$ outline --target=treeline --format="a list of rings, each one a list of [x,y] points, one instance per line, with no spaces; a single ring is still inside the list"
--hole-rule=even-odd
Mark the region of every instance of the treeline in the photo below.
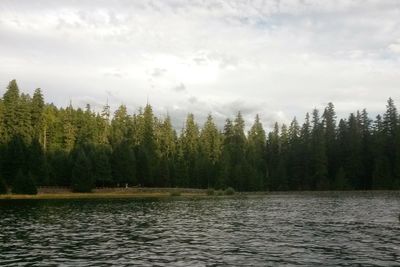
[[[249,132],[245,134],[245,125],[240,111],[234,119],[227,119],[222,131],[218,130],[210,114],[201,128],[196,122],[192,113],[187,116],[185,126],[178,134],[172,126],[170,118],[161,119],[155,116],[150,105],[132,115],[128,114],[126,107],[122,105],[112,114],[107,104],[100,113],[93,112],[88,104],[85,109],[71,107],[61,108],[45,103],[41,90],[37,88],[32,96],[20,92],[14,79],[9,84],[0,102],[0,193],[10,187],[14,193],[26,192],[35,193],[35,186],[71,186],[75,191],[86,192],[97,186],[139,186],[156,187],[233,188],[240,191],[275,190],[341,190],[400,189],[400,119],[392,99],[388,100],[385,113],[374,120],[370,119],[366,110],[350,114],[348,118],[337,120],[333,104],[329,103],[322,113],[316,109],[306,116],[301,126],[294,117],[290,125],[276,123],[272,132],[266,134],[257,115]]]

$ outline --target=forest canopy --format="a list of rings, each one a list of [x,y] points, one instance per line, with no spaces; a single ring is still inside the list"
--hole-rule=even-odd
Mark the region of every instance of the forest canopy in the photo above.
[[[105,105],[101,112],[95,113],[88,104],[85,109],[75,108],[71,105],[65,108],[45,103],[41,89],[36,89],[32,95],[21,93],[15,80],[11,80],[0,102],[0,189],[6,187],[35,192],[34,186],[69,186],[79,192],[89,192],[96,186],[136,186],[159,187],[232,188],[241,191],[288,190],[341,190],[400,189],[400,119],[394,102],[390,97],[387,102],[386,111],[372,120],[365,109],[349,114],[348,118],[338,120],[332,102],[322,111],[315,109],[305,115],[304,123],[300,125],[295,117],[289,125],[276,123],[272,131],[267,134],[257,114],[249,131],[245,133],[245,123],[239,110],[235,118],[226,120],[223,130],[219,130],[210,114],[203,126],[198,125],[192,113],[188,113],[184,128],[178,133],[173,127],[169,116],[162,119],[155,116],[149,103],[136,114],[128,114],[126,106],[122,105],[112,114],[109,106]]]

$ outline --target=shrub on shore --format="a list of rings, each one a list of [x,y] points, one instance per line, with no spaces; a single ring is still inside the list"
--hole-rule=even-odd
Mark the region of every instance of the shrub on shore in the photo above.
[[[229,188],[225,189],[224,193],[226,194],[224,195],[234,195],[235,194],[235,190],[231,187],[227,187]]]
[[[212,188],[208,188],[206,192],[207,195],[210,196],[215,195],[215,190]]]
[[[217,196],[221,196],[224,195],[224,191],[222,190],[217,190],[216,193]]]

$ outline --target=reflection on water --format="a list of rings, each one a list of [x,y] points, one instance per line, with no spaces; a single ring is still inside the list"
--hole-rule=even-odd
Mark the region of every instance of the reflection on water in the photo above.
[[[400,225],[398,217],[400,210],[400,193],[337,193],[279,194],[251,197],[214,198],[198,199],[167,199],[75,200],[0,201],[0,266],[11,266],[29,264],[35,266],[52,266],[61,264],[65,266],[133,266],[224,266],[228,265],[247,266],[304,265],[345,266],[354,265],[381,266],[400,265]]]

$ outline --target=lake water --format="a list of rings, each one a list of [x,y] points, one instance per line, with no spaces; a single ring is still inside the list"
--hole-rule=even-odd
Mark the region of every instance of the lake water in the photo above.
[[[326,266],[348,266],[352,265],[373,266],[400,266],[400,192],[365,193],[349,192],[345,193],[297,193],[242,197],[189,199],[181,198],[151,199],[63,200],[0,201],[0,266],[30,265],[35,266],[133,266],[279,266],[283,265]]]

